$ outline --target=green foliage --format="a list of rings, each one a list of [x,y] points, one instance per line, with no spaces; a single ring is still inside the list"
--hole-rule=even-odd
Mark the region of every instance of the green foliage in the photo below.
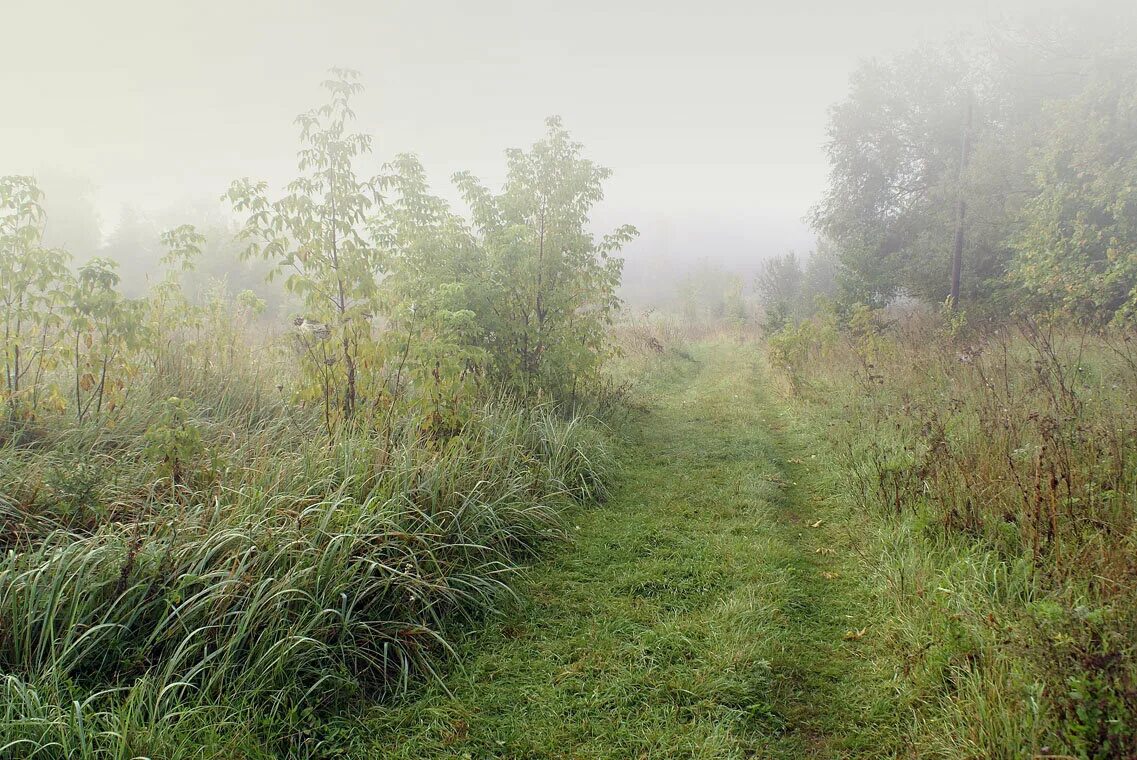
[[[44,247],[42,241],[45,217],[41,203],[42,195],[31,177],[0,177],[0,306],[2,310],[3,332],[0,336],[4,368],[4,384],[0,389],[0,407],[10,417],[33,417],[44,398],[42,382],[55,361],[61,312],[66,302],[65,279],[67,275],[68,257],[65,252]]]
[[[837,263],[832,245],[823,238],[803,263],[793,251],[764,260],[755,281],[755,288],[759,299],[765,310],[764,328],[772,333],[823,311],[836,294]]]
[[[226,196],[236,210],[248,214],[243,236],[250,243],[247,256],[259,256],[274,263],[274,275],[283,275],[286,288],[303,300],[306,321],[320,326],[316,339],[304,341],[302,356],[309,383],[305,397],[319,399],[323,406],[326,426],[330,432],[338,421],[349,420],[369,399],[360,397],[358,376],[362,362],[372,360],[377,347],[370,322],[378,307],[378,282],[385,261],[370,236],[366,221],[371,209],[379,202],[381,179],[358,179],[355,161],[371,151],[371,136],[348,131],[354,115],[349,102],[362,88],[355,71],[333,70],[334,78],[323,83],[330,95],[327,104],[298,116],[302,146],[298,156],[300,175],[288,185],[287,193],[275,201],[269,201],[267,184],[246,179],[233,182]]]
[[[848,98],[833,109],[829,129],[830,185],[811,217],[815,227],[838,247],[842,301],[880,307],[902,295],[933,304],[942,303],[950,292],[953,251],[957,232],[962,242],[962,297],[991,314],[1026,308],[1101,322],[1128,315],[1134,279],[1130,258],[1134,243],[1132,73],[1137,53],[1131,39],[1075,23],[1051,35],[1035,31],[985,42],[980,50],[968,43],[909,53],[891,61],[866,63],[855,73]]]
[[[193,469],[208,453],[200,431],[193,419],[193,403],[186,399],[171,397],[163,403],[156,422],[147,431],[144,438],[146,444],[144,452],[150,459],[158,462],[161,475],[167,479],[175,490],[193,476]]]
[[[484,330],[478,311],[480,300],[488,297],[478,280],[481,274],[480,253],[462,219],[450,211],[444,200],[430,194],[423,167],[415,156],[399,155],[389,166],[386,182],[393,196],[372,223],[374,232],[390,255],[390,272],[383,282],[383,302],[388,324],[383,340],[387,364],[383,378],[384,388],[407,403],[431,438],[444,438],[461,428],[473,406],[488,356],[479,344]]]
[[[727,325],[733,327],[742,327],[747,321],[748,317],[746,301],[744,295],[744,285],[741,277],[734,276],[729,281],[724,296],[724,320]]]
[[[128,381],[137,374],[136,355],[147,340],[143,320],[145,302],[125,299],[118,291],[117,262],[95,257],[79,269],[70,304],[67,308],[67,330],[70,336],[69,362],[73,371],[75,413],[80,423],[87,419],[100,420],[105,411],[112,412],[126,398]]]
[[[1137,610],[1119,605],[1092,608],[1081,604],[1071,610],[1049,600],[1032,606],[1033,631],[1043,655],[1043,671],[1053,685],[1049,697],[1053,704],[1065,741],[1076,756],[1102,760],[1117,757],[1128,757],[1137,753],[1137,682],[1132,661],[1137,655],[1131,635],[1137,628]]]
[[[270,757],[308,754],[312,727],[353,698],[405,689],[412,677],[432,673],[462,628],[500,607],[520,564],[546,540],[563,536],[562,509],[605,496],[610,464],[603,437],[592,424],[542,400],[589,392],[605,356],[621,264],[613,254],[630,229],[596,241],[586,228],[607,171],[588,162],[556,121],[531,152],[512,151],[506,189],[498,196],[459,180],[470,199],[482,191],[473,228],[430,193],[418,159],[401,154],[370,180],[357,174],[371,138],[351,131],[351,100],[360,87],[353,72],[335,71],[326,105],[300,116],[299,176],[274,200],[263,182],[235,181],[226,196],[247,217],[240,235],[249,255],[283,279],[299,312],[290,335],[279,340],[258,323],[267,307],[263,294],[205,278],[232,247],[224,227],[181,224],[158,236],[146,219],[128,214],[105,248],[130,262],[124,284],[117,261],[95,256],[71,272],[66,252],[45,247],[42,195],[29,177],[0,177],[0,289],[4,366],[0,467],[7,477],[0,498],[0,620],[0,715],[0,755],[55,757]]]
[[[191,225],[185,224],[160,234],[160,242],[166,248],[167,252],[161,259],[162,263],[171,269],[176,268],[184,272],[192,270],[201,254],[203,245],[207,242],[205,236],[201,234]]]
[[[724,323],[740,326],[748,320],[748,307],[744,293],[744,283],[740,277],[704,260],[700,262],[684,275],[678,286],[679,306],[685,322],[689,325]]]
[[[826,750],[839,757],[879,757],[877,744],[854,745],[853,733],[868,732],[878,716],[868,714],[863,652],[841,640],[855,609],[840,582],[827,581],[818,570],[836,570],[850,558],[815,555],[810,544],[843,536],[846,528],[808,530],[803,525],[832,514],[805,484],[806,469],[793,463],[809,451],[779,429],[785,422],[751,346],[733,337],[692,345],[690,358],[668,351],[644,370],[635,396],[649,406],[631,416],[622,456],[622,485],[602,507],[574,516],[573,546],[530,570],[534,602],[514,608],[460,645],[465,668],[446,674],[441,684],[426,684],[409,699],[364,713],[362,727],[352,719],[337,720],[328,747],[350,757],[384,756],[393,760],[471,758],[737,759],[751,756],[787,760],[815,755],[818,736],[826,736]]]
[[[176,722],[176,715],[210,714],[242,753],[289,744],[327,713],[362,693],[376,696],[405,688],[412,676],[431,672],[461,627],[501,606],[519,563],[548,539],[564,535],[560,510],[603,495],[611,462],[593,427],[548,412],[498,404],[482,407],[444,448],[427,450],[416,430],[404,428],[392,438],[358,433],[338,436],[332,445],[276,416],[267,423],[224,417],[227,429],[217,436],[201,417],[208,411],[182,397],[168,399],[149,429],[119,439],[118,459],[152,461],[177,489],[174,502],[156,499],[131,520],[105,519],[95,529],[59,526],[16,511],[10,525],[24,541],[0,560],[0,612],[15,623],[0,630],[0,666],[42,710],[22,701],[0,709],[0,747],[13,740],[78,742],[82,729],[48,707],[80,704],[79,722],[156,730]],[[132,477],[101,497],[119,505],[140,487]],[[160,734],[167,741],[193,739],[195,724]],[[34,463],[3,450],[9,472]],[[134,718],[136,689],[146,695],[147,711]],[[219,469],[209,461],[221,457],[242,466]]]
[[[802,294],[802,301],[809,314],[825,311],[837,295],[840,272],[840,266],[836,248],[831,241],[821,238],[804,263]]]
[[[197,244],[198,250],[192,257],[192,264],[177,274],[177,282],[188,300],[195,301],[209,300],[222,292],[231,300],[243,291],[251,291],[265,303],[264,315],[276,318],[300,308],[299,299],[285,290],[279,281],[268,281],[276,263],[259,258],[248,258],[241,256],[247,249],[247,242],[239,237],[244,225],[199,214],[191,226],[200,239]],[[156,278],[151,277],[151,293],[157,284]],[[174,268],[169,268],[166,275],[167,280]]]
[[[762,268],[756,280],[756,289],[765,307],[766,316],[764,326],[769,332],[776,332],[803,315],[803,287],[804,273],[796,254],[792,251],[783,255],[770,258],[763,262]]]
[[[0,177],[0,273],[3,282],[0,298],[4,322],[3,346],[5,373],[2,399],[9,417],[27,423],[44,411],[63,412],[70,401],[77,421],[101,420],[124,402],[129,394],[127,382],[137,375],[142,351],[155,349],[159,332],[174,329],[188,310],[183,299],[177,300],[177,284],[168,277],[149,301],[125,299],[119,289],[118,262],[100,257],[91,258],[73,273],[69,269],[70,258],[67,252],[42,246],[46,218],[34,180],[26,177]],[[190,226],[181,226],[162,237],[170,249],[169,263],[188,269],[202,239]],[[61,372],[65,366],[70,377],[65,382]]]
[[[458,431],[474,397],[472,388],[483,376],[526,397],[543,395],[567,400],[597,381],[600,363],[608,354],[607,332],[619,303],[615,294],[622,263],[613,253],[636,233],[628,226],[598,241],[587,229],[591,209],[602,197],[602,182],[610,173],[590,162],[556,119],[549,120],[547,136],[528,151],[510,150],[504,191],[495,195],[464,173],[454,178],[473,212],[473,229],[430,192],[419,160],[402,154],[386,165],[383,177],[357,180],[355,160],[370,150],[370,137],[349,132],[350,98],[360,87],[353,72],[337,71],[328,105],[302,116],[301,175],[282,199],[269,202],[266,185],[235,181],[226,197],[249,216],[242,236],[250,242],[249,253],[273,261],[286,286],[303,300],[305,313],[297,319],[297,341],[308,379],[300,398],[321,403],[329,432],[363,408],[388,425],[398,403],[420,414],[433,438]],[[371,323],[379,314],[385,322],[381,335]]]
[[[829,188],[812,215],[815,226],[839,247],[846,275],[843,282],[846,299],[881,306],[902,290],[939,303],[947,292],[953,203],[959,169],[959,145],[971,92],[969,80],[975,77],[963,51],[925,49],[898,57],[895,61],[865,63],[853,76],[849,97],[832,110],[827,147],[831,167]]]
[[[522,394],[550,393],[554,398],[572,398],[580,388],[596,379],[600,363],[607,353],[607,332],[619,303],[616,293],[623,262],[613,254],[637,232],[627,225],[597,241],[587,229],[591,208],[603,198],[602,184],[611,172],[582,157],[582,145],[572,140],[558,118],[548,119],[546,136],[527,151],[513,149],[507,152],[507,178],[501,194],[494,194],[467,173],[454,178],[472,211],[480,272],[474,310],[482,329],[480,344],[490,354],[492,374]]]
[[[878,311],[863,307],[854,312],[844,339],[823,355],[804,357],[785,371],[809,378],[813,394],[800,394],[818,432],[832,443],[822,449],[851,522],[875,527],[875,542],[862,541],[863,568],[880,600],[876,634],[887,642],[878,655],[895,691],[888,708],[900,718],[894,733],[907,743],[945,756],[1020,757],[1024,752],[1094,758],[1129,757],[1137,746],[1137,725],[1127,718],[1137,709],[1137,622],[1132,544],[1137,531],[1132,484],[1137,473],[1137,431],[1133,427],[1136,368],[1128,333],[1113,327],[1097,335],[1030,322],[989,326],[968,323],[959,311],[882,320]],[[784,366],[785,342],[770,341],[770,360]]]
[[[806,370],[809,363],[828,353],[837,342],[836,332],[832,325],[813,320],[805,320],[796,324],[787,323],[768,336],[767,343],[771,365],[786,374],[793,392],[800,393],[806,386]]]
[[[1091,84],[1076,98],[1054,106],[1034,163],[1039,191],[1025,206],[1023,231],[1015,238],[1016,258],[1013,272],[1016,283],[1035,298],[1039,307],[1101,324],[1114,320],[1130,325],[1137,321],[1137,79],[1131,61],[1123,60],[1100,66]]]

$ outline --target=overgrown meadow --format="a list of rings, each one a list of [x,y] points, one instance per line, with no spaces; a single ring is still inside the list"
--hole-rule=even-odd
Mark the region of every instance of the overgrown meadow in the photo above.
[[[929,756],[1017,758],[1025,754],[1107,758],[1132,756],[1137,750],[1137,597],[1137,508],[1137,374],[1132,340],[1122,331],[1096,335],[1047,327],[1029,320],[1011,325],[955,325],[926,314],[889,315],[865,312],[854,331],[811,322],[771,340],[771,355],[808,426],[823,432],[833,445],[822,452],[829,467],[828,489],[850,511],[851,533],[861,533],[861,568],[874,595],[869,603],[879,676],[895,694],[884,703],[890,740],[913,745]]]
[[[0,758],[316,758],[395,745],[404,755],[467,748],[494,757],[619,757],[621,752],[734,757],[1137,758],[1137,48],[1126,33],[1073,22],[962,40],[860,65],[827,121],[828,186],[808,217],[819,240],[809,257],[765,255],[754,283],[706,260],[637,319],[620,316],[621,249],[635,229],[594,236],[589,218],[609,176],[553,117],[532,147],[507,151],[504,186],[493,190],[466,172],[453,177],[462,212],[433,192],[415,155],[376,162],[351,109],[361,85],[353,71],[333,70],[322,105],[300,116],[297,177],[282,188],[248,177],[218,190],[237,225],[230,235],[184,223],[160,235],[162,269],[138,288],[144,249],[126,220],[102,251],[127,254],[78,260],[45,244],[45,200],[33,177],[0,178]],[[608,507],[572,524],[582,552],[552,561],[522,624],[482,625],[519,595],[521,570],[566,533],[566,514],[606,499]],[[620,488],[614,482],[613,423],[633,419]],[[455,653],[479,664],[479,678],[453,678]]]
[[[300,116],[299,174],[280,194],[260,181],[240,179],[224,195],[243,220],[239,246],[286,289],[289,320],[282,325],[253,291],[231,294],[223,282],[193,298],[182,286],[209,241],[189,224],[163,234],[165,272],[140,299],[123,296],[116,261],[97,258],[75,266],[66,251],[44,248],[42,197],[31,177],[0,178],[0,310],[4,377],[0,392],[0,674],[0,755],[7,757],[245,757],[319,754],[313,729],[326,714],[357,699],[387,695],[432,672],[448,654],[450,635],[509,601],[513,579],[542,542],[561,536],[563,510],[603,498],[612,466],[602,425],[587,415],[611,399],[599,379],[622,264],[615,254],[631,227],[598,241],[585,228],[608,171],[585,159],[556,119],[531,150],[509,150],[506,186],[494,193],[466,174],[454,178],[473,215],[463,219],[429,191],[418,159],[401,155],[368,177],[370,137],[352,131],[351,99],[361,87],[351,71],[335,71],[323,105]]]
[[[829,129],[830,184],[811,216],[824,241],[804,265],[792,254],[769,261],[755,286],[763,298],[768,355],[803,421],[820,442],[831,497],[846,506],[868,593],[874,662],[885,688],[874,709],[890,752],[905,756],[1000,758],[1055,756],[1101,758],[1137,757],[1137,360],[1134,309],[1137,299],[1137,120],[1132,79],[1137,51],[1123,35],[1071,25],[1060,30],[949,44],[863,65],[854,76],[848,97],[831,110]]]

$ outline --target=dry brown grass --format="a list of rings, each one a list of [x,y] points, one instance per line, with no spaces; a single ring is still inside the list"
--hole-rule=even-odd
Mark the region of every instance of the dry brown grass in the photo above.
[[[786,382],[787,391],[826,420],[848,498],[886,526],[916,526],[909,550],[937,558],[946,546],[975,566],[975,588],[948,613],[930,588],[911,589],[912,576],[921,577],[894,555],[897,566],[881,571],[882,578],[898,577],[895,615],[938,619],[921,634],[928,649],[953,641],[947,667],[938,671],[949,691],[915,713],[934,726],[950,704],[961,722],[1020,723],[998,751],[990,735],[974,744],[989,756],[1015,756],[1011,743],[1030,741],[1036,751],[1061,747],[1081,757],[1137,757],[1137,559],[1137,353],[1132,335],[1053,327],[1030,321],[970,326],[922,313],[891,314],[861,311],[844,326],[816,321],[772,337],[770,355]],[[992,704],[968,704],[959,674],[987,688],[987,696],[1016,689],[1041,695],[1037,719],[980,714]],[[1030,699],[1011,696],[1002,710],[1022,710]],[[923,573],[934,581],[950,573],[946,566]],[[1000,585],[1003,572],[1022,580]]]

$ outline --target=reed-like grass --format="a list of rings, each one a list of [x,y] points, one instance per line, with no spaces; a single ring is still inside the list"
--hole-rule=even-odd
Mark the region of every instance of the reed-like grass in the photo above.
[[[195,757],[303,754],[312,724],[353,699],[381,697],[433,672],[449,653],[451,636],[508,602],[514,577],[544,541],[563,536],[562,512],[571,505],[602,499],[611,462],[598,425],[542,407],[526,408],[502,399],[473,410],[464,429],[444,442],[425,438],[410,424],[380,431],[360,426],[329,441],[311,415],[286,402],[271,382],[240,375],[233,379],[194,371],[174,382],[162,374],[114,425],[45,428],[0,446],[0,509],[4,522],[0,560],[0,757]],[[175,394],[194,400],[192,425],[202,440],[176,481],[146,442],[160,398]]]

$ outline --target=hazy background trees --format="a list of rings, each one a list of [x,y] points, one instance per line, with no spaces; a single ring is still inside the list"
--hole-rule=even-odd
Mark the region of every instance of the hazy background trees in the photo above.
[[[931,303],[945,302],[951,291],[952,248],[957,232],[962,236],[962,300],[968,306],[994,313],[1033,307],[1060,308],[1100,323],[1126,315],[1137,282],[1131,262],[1134,255],[1134,151],[1137,135],[1133,95],[1137,45],[1119,33],[1102,41],[1099,28],[1091,45],[1088,29],[1066,28],[1060,31],[1035,28],[991,39],[918,50],[886,62],[867,62],[853,75],[849,95],[831,111],[827,149],[831,165],[830,184],[811,216],[816,229],[835,245],[840,266],[839,286],[842,300],[880,306],[903,294]]]

